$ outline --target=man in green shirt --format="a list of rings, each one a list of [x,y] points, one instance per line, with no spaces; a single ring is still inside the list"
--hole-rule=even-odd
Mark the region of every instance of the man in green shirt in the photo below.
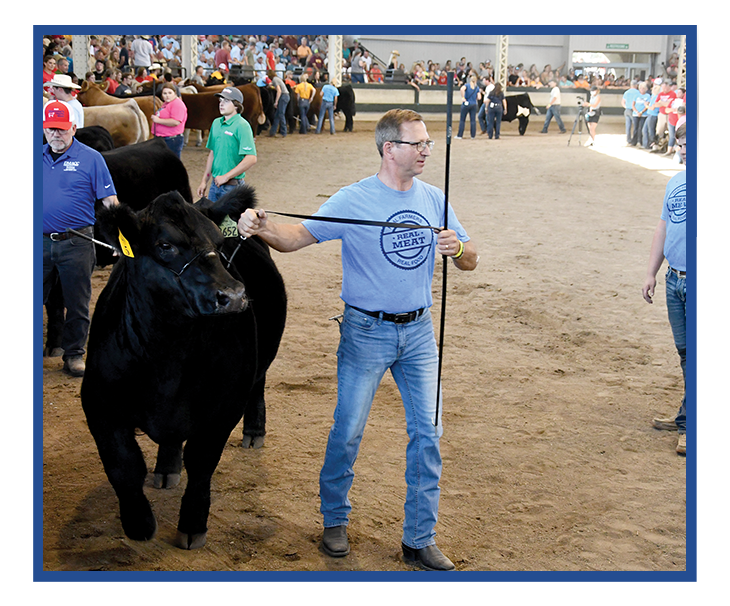
[[[219,98],[219,109],[221,117],[215,120],[211,127],[206,147],[211,150],[208,157],[204,174],[197,191],[199,197],[204,197],[212,176],[208,198],[214,202],[224,194],[244,182],[245,172],[253,166],[257,160],[254,138],[250,125],[241,115],[243,108],[243,94],[238,88],[227,87],[215,96]]]

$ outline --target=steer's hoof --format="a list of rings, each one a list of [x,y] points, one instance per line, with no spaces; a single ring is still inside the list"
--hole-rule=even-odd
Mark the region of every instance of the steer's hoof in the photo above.
[[[256,449],[263,447],[265,436],[252,436],[244,434],[241,445],[245,449],[251,448]]]
[[[131,521],[122,517],[122,525],[126,536],[132,540],[141,541],[146,541],[150,540],[156,535],[157,529],[157,523],[150,511],[149,515],[137,520]]]
[[[175,473],[166,474],[160,473],[154,473],[153,480],[153,484],[154,488],[161,489],[169,489],[178,486],[181,480],[181,474]]]
[[[178,530],[175,539],[174,543],[178,548],[189,550],[201,548],[206,544],[207,532],[195,534],[190,534],[184,533]]]

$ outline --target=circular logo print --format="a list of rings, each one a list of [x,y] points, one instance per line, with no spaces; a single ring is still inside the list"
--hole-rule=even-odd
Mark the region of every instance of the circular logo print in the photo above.
[[[428,228],[420,229],[396,228],[386,227],[381,230],[381,248],[388,261],[400,269],[410,270],[418,267],[424,263],[432,253],[434,235],[432,230]],[[418,225],[428,225],[428,221],[421,214],[414,211],[401,211],[388,218],[388,222]]]

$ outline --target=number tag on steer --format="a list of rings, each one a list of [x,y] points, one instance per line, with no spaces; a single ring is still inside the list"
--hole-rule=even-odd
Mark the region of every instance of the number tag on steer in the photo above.
[[[128,241],[123,235],[119,229],[119,239],[118,237],[120,243],[121,249],[124,255],[129,257],[134,258],[134,255],[131,246]]]
[[[227,214],[226,216],[219,226],[220,229],[225,238],[229,238],[233,237],[234,238],[238,236],[238,232],[237,225]]]

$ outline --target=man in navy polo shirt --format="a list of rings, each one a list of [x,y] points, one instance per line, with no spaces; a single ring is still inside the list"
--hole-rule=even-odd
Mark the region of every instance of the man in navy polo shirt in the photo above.
[[[91,275],[95,264],[95,249],[91,241],[67,231],[71,229],[92,236],[95,219],[94,208],[96,200],[100,200],[107,206],[118,203],[112,178],[104,160],[100,153],[74,139],[76,128],[70,107],[61,101],[51,101],[44,108],[43,130],[48,143],[43,147],[43,300],[45,304],[52,286],[59,280],[63,291],[66,316],[62,339],[64,371],[72,376],[83,376],[85,369],[83,358],[90,320]]]

